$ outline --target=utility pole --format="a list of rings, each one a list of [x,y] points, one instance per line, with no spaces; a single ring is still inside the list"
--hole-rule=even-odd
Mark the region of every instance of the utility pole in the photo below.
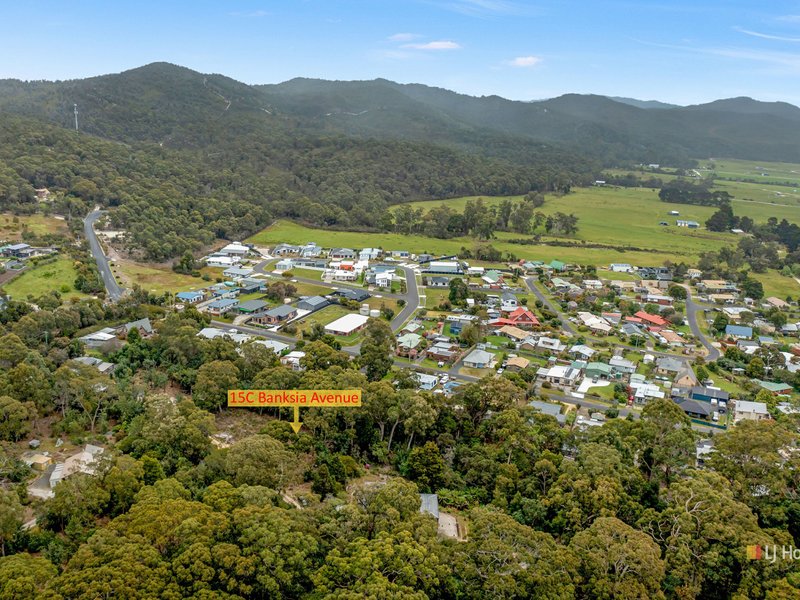
[[[77,104],[74,104],[74,110],[75,126],[75,130],[78,131],[78,111]]]

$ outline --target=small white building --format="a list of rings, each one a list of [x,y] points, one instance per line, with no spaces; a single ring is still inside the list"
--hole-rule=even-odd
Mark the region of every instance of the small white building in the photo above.
[[[217,253],[211,255],[206,258],[206,265],[210,267],[227,268],[240,264],[241,260],[240,256],[232,256],[222,255]]]
[[[295,350],[291,352],[280,358],[280,362],[284,365],[295,371],[301,371],[303,368],[300,362],[303,357],[305,356],[305,352]]]

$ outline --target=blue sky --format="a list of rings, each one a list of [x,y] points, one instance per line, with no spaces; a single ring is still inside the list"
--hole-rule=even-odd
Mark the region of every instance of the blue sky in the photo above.
[[[39,79],[67,79],[117,72],[155,61],[169,61],[203,72],[221,73],[247,83],[274,83],[297,77],[336,79],[368,79],[382,77],[402,82],[417,82],[475,95],[497,94],[511,99],[540,99],[571,92],[627,96],[688,104],[741,95],[800,104],[800,1],[621,0],[604,2],[565,0],[144,0],[91,0],[59,1],[29,0],[3,3],[0,34],[5,49],[0,56],[0,78]]]

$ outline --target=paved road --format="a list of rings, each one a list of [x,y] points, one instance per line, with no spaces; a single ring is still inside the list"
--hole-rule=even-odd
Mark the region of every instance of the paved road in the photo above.
[[[90,212],[84,220],[84,232],[89,244],[91,252],[94,258],[106,289],[108,299],[112,301],[117,301],[124,295],[125,291],[117,282],[112,272],[105,254],[94,230],[94,223],[102,216],[103,211],[96,209]]]
[[[524,280],[529,289],[546,308],[558,316],[564,330],[573,335],[578,335],[577,331],[573,325],[566,317],[559,308],[555,307],[547,296],[541,292],[535,284],[537,279],[530,277],[525,277]]]
[[[708,350],[707,361],[713,361],[721,356],[720,350],[714,346],[709,338],[703,333],[698,324],[698,318],[705,318],[703,308],[693,301],[691,294],[691,289],[686,285],[682,286],[687,290],[687,298],[685,303],[686,307],[686,313],[690,328],[693,334],[702,344]]]

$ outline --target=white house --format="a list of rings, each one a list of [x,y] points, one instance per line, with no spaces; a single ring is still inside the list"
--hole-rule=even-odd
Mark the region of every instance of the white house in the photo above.
[[[360,251],[358,256],[359,260],[364,261],[377,260],[382,253],[380,249],[374,248],[365,248]]]
[[[228,268],[240,264],[241,260],[239,256],[229,256],[216,253],[209,256],[205,259],[207,266],[212,267]]]
[[[610,266],[610,270],[613,272],[631,272],[634,270],[631,264],[624,263],[612,263]]]
[[[556,365],[551,367],[541,367],[537,372],[538,376],[551,383],[564,386],[571,386],[575,384],[580,375],[580,370],[567,365]]]
[[[303,368],[300,362],[301,359],[305,356],[305,352],[295,350],[287,354],[280,359],[281,364],[290,368],[295,371],[299,371]]]
[[[479,349],[474,349],[464,358],[463,362],[466,367],[473,368],[490,368],[495,359],[494,355],[489,352]]]
[[[326,332],[334,335],[347,336],[365,327],[369,319],[368,316],[357,314],[347,314],[324,327]]]
[[[275,264],[275,269],[273,270],[280,272],[284,272],[292,270],[294,264],[292,258],[286,258],[279,261]]]
[[[234,242],[227,245],[216,253],[228,256],[233,256],[244,257],[249,253],[250,249],[249,247],[238,242]]]
[[[418,372],[414,374],[415,377],[421,390],[429,391],[434,389],[439,383],[439,378],[433,375]]]

